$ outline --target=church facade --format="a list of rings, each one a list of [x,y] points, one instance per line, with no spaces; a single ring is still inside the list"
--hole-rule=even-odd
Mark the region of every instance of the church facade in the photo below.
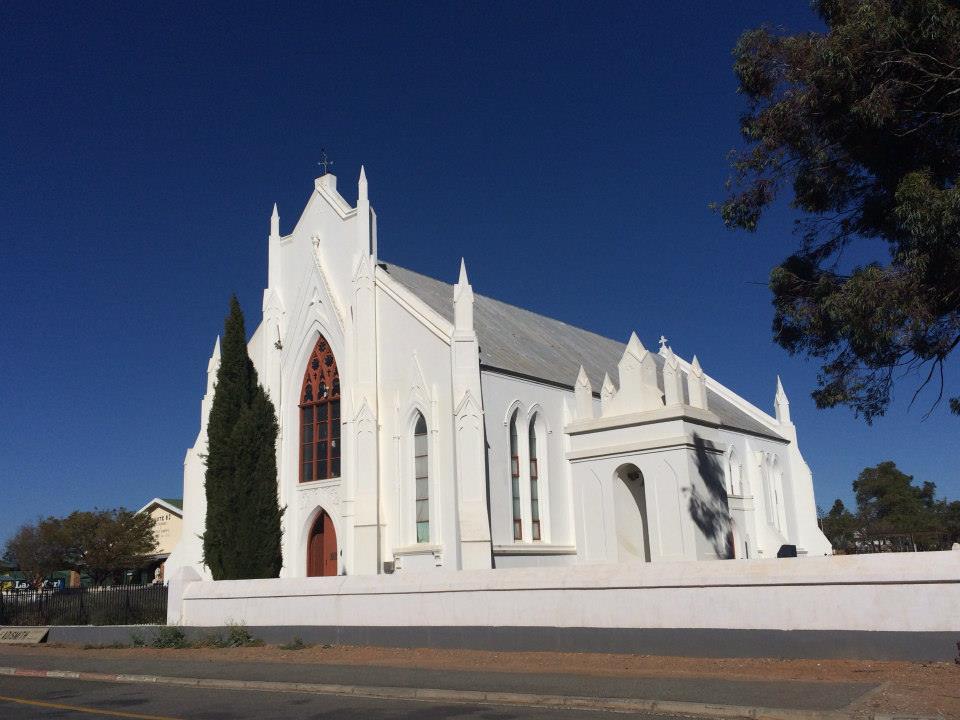
[[[291,234],[281,235],[276,207],[270,221],[268,274],[261,319],[247,349],[276,408],[280,427],[277,449],[279,496],[283,515],[283,577],[369,574],[575,564],[776,557],[783,546],[795,546],[799,555],[830,555],[830,545],[818,528],[811,473],[799,450],[786,395],[777,379],[773,416],[758,409],[707,375],[697,360],[678,357],[662,337],[658,349],[647,349],[635,334],[624,344],[473,292],[463,263],[453,286],[377,259],[377,217],[369,203],[367,180],[361,168],[357,206],[351,207],[337,191],[335,175],[321,176]],[[209,578],[202,561],[206,429],[219,359],[219,343],[209,361],[198,436],[184,460],[183,533],[167,564],[167,573],[187,565]]]

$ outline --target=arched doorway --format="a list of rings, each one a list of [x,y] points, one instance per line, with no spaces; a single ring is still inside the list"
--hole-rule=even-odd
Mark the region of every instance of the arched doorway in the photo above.
[[[650,547],[644,476],[634,464],[625,464],[616,469],[614,484],[615,524],[618,549],[618,558],[620,562],[651,562]]]
[[[327,512],[321,510],[312,527],[308,541],[307,564],[307,577],[336,576],[338,569],[338,552],[336,534],[332,520]]]

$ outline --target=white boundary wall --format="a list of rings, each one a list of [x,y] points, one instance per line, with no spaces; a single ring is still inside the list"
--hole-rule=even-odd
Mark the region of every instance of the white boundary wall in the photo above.
[[[891,631],[960,631],[960,550],[942,552],[884,554],[772,560],[683,562],[628,565],[591,565],[450,572],[437,571],[396,575],[232,581],[191,581],[187,574],[170,579],[169,622],[192,626],[221,626],[229,622],[243,622],[250,626],[445,626],[623,628],[690,628]]]

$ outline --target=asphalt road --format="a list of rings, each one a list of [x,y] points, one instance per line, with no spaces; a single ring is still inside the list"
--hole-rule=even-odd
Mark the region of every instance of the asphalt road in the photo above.
[[[450,718],[461,720],[573,720],[577,718],[633,718],[637,720],[675,720],[677,715],[609,713],[583,710],[563,711],[534,708],[389,700],[308,694],[143,685],[52,679],[0,677],[0,719],[21,720],[36,718],[63,718],[73,720],[90,720],[94,718],[125,718],[130,720],[267,720],[274,718],[285,720],[439,720]]]
[[[438,670],[421,668],[265,662],[216,662],[131,655],[123,658],[100,658],[95,651],[70,657],[37,652],[14,652],[0,648],[0,666],[53,670],[240,680],[253,680],[501,692],[616,698],[627,698],[810,710],[835,710],[843,708],[874,687],[875,683],[772,681],[742,680],[701,677],[664,678],[577,676],[560,674]]]

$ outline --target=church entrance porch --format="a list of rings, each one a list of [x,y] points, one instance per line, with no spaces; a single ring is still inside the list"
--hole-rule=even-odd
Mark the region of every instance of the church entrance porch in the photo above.
[[[332,520],[328,513],[321,510],[312,528],[308,539],[307,558],[307,577],[336,576],[338,569],[338,551],[336,534]]]

